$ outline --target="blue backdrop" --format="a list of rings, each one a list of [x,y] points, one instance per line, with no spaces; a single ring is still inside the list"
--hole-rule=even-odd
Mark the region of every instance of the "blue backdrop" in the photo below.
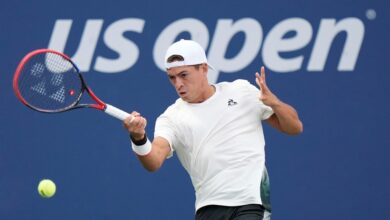
[[[15,0],[2,3],[0,9],[0,203],[0,219],[194,219],[194,193],[189,178],[175,156],[167,161],[157,173],[149,173],[143,169],[131,150],[128,136],[120,121],[94,110],[81,110],[55,115],[35,112],[23,106],[16,98],[12,89],[12,77],[18,63],[25,54],[34,49],[50,47],[64,52],[73,57],[84,73],[88,83],[99,97],[113,105],[129,111],[137,110],[149,119],[148,132],[152,137],[155,118],[177,98],[161,66],[165,47],[176,39],[189,38],[197,40],[206,48],[210,60],[219,71],[210,74],[211,82],[228,81],[241,78],[254,82],[254,74],[262,65],[266,65],[268,85],[280,98],[297,109],[304,124],[304,134],[294,137],[284,135],[265,125],[267,161],[271,182],[274,219],[318,220],[325,219],[390,219],[388,204],[390,200],[389,153],[390,140],[389,136],[390,108],[388,101],[390,77],[386,65],[389,61],[389,1],[381,0],[258,1],[252,0],[230,1],[181,1],[177,0],[155,1],[136,1],[73,0],[57,2],[48,0],[30,1]],[[37,183],[44,178],[49,178],[56,182],[58,191],[52,199],[41,199],[37,192]]]

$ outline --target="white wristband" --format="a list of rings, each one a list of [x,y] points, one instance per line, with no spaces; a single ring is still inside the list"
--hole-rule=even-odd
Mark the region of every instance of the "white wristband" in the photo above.
[[[132,149],[137,155],[144,156],[150,153],[152,149],[152,145],[150,141],[149,140],[148,138],[146,142],[146,143],[142,145],[137,145],[132,142]]]

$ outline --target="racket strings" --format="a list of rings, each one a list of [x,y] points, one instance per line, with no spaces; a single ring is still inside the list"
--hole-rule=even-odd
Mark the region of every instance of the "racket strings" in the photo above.
[[[55,53],[48,52],[46,53],[41,53],[33,56],[26,62],[19,76],[18,83],[19,90],[21,95],[30,107],[37,109],[41,111],[53,112],[65,110],[77,104],[82,92],[82,84],[79,77],[77,69],[73,65],[72,63],[60,55]]]

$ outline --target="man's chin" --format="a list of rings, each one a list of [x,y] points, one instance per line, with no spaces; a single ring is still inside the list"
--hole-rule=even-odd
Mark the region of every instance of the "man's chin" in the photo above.
[[[184,101],[188,102],[189,101],[188,98],[187,98],[184,96],[180,96],[180,98]]]
[[[179,93],[179,97],[184,101],[189,102],[190,101],[188,96],[184,95],[180,95]]]

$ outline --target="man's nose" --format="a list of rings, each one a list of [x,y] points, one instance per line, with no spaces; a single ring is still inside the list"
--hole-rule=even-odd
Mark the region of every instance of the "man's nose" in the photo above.
[[[183,83],[181,79],[179,78],[175,80],[175,87],[178,91],[183,85]]]

